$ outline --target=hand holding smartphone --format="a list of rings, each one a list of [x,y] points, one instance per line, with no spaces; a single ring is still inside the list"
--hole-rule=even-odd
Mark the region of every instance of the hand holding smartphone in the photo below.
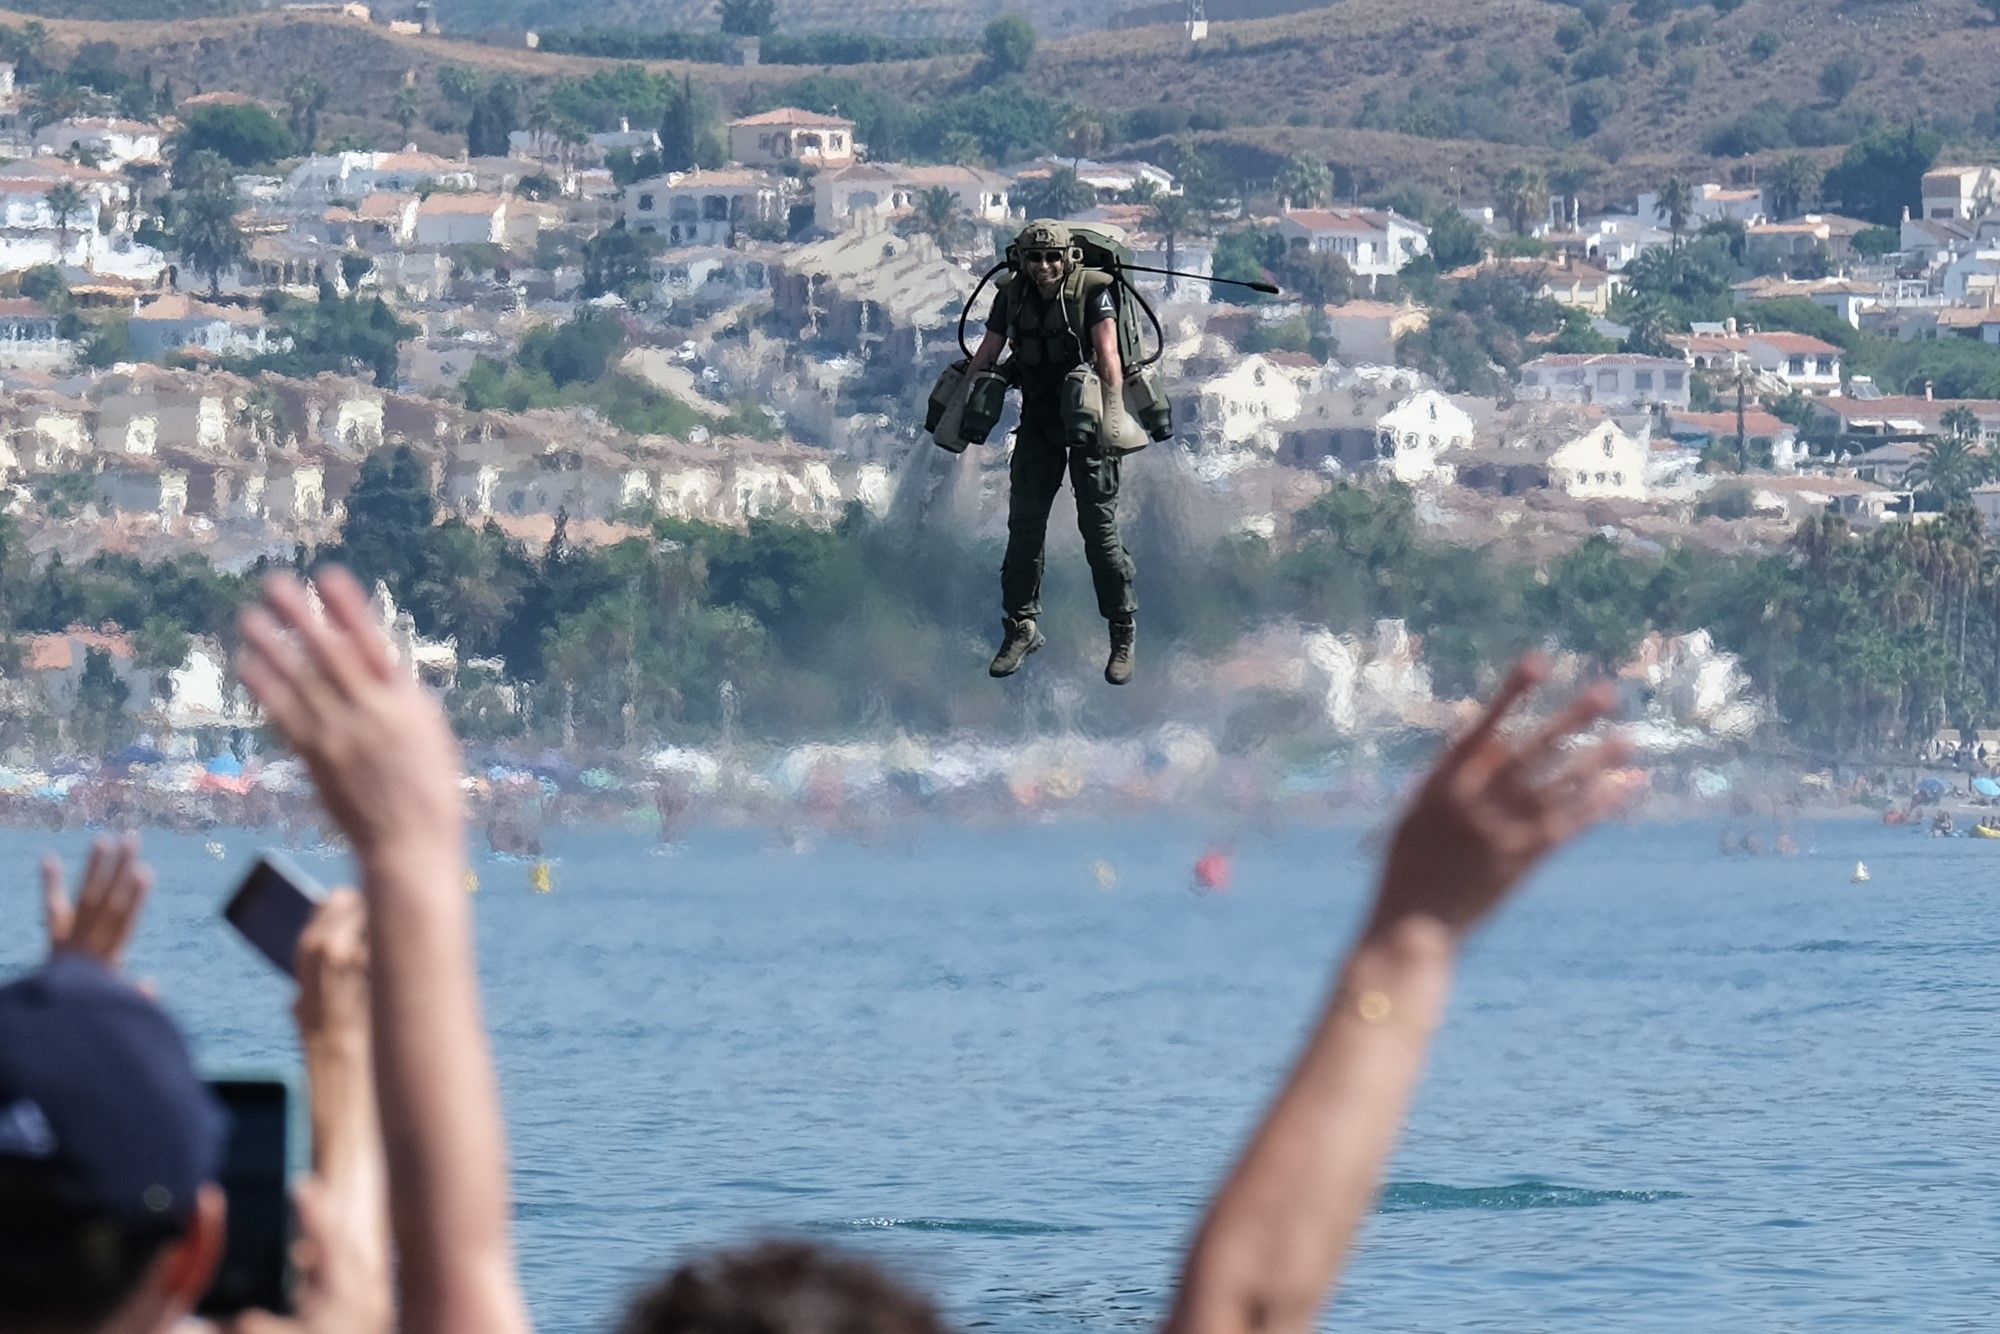
[[[253,866],[223,910],[224,916],[248,941],[288,976],[295,976],[295,956],[298,941],[317,908],[323,892],[313,880],[277,854],[264,853]]]
[[[283,1315],[291,1312],[288,1253],[291,1234],[291,1208],[287,1185],[291,1154],[290,1088],[281,1078],[213,1079],[209,1084],[229,1115],[230,1128],[220,1182],[227,1202],[225,1251],[215,1277],[196,1313],[209,1316],[232,1316],[252,1309]]]

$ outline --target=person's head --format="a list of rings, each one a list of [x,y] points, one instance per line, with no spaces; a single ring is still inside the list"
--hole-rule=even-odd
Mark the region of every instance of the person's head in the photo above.
[[[195,1306],[211,1280],[222,1251],[224,1201],[216,1180],[225,1140],[226,1119],[195,1070],[175,1025],[154,1003],[93,960],[60,954],[40,969],[0,988],[0,1334],[89,1334],[101,1330],[147,1334],[168,1329]]]
[[[679,1268],[630,1305],[618,1334],[946,1334],[947,1326],[931,1303],[865,1262],[822,1247],[792,1241],[771,1241],[709,1255]]]
[[[1016,237],[1015,248],[1023,270],[1044,296],[1050,295],[1060,286],[1072,262],[1072,240],[1068,227],[1060,221],[1042,219],[1031,222]]]

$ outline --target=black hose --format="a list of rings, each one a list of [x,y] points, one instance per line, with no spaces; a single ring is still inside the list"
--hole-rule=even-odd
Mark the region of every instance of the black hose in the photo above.
[[[1151,356],[1142,359],[1135,364],[1141,368],[1155,364],[1164,355],[1164,332],[1156,313],[1149,303],[1137,289],[1124,278],[1122,265],[1112,271],[1116,281],[1138,304],[1152,326],[1156,337],[1156,347]]]
[[[969,314],[980,293],[996,273],[1013,268],[1011,261],[1003,260],[984,274],[979,283],[968,297],[962,308],[957,327],[957,340],[963,354],[969,361],[975,354],[966,344],[964,335]]]

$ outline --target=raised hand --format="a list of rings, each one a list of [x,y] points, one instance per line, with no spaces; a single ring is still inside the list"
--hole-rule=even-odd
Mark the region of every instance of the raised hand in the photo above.
[[[362,587],[344,569],[328,568],[315,578],[326,619],[312,615],[304,587],[288,574],[266,578],[263,602],[242,613],[238,674],[271,721],[307,765],[324,803],[361,855],[409,841],[431,842],[443,831],[453,838],[461,823],[458,750],[441,707],[407,674],[397,669],[385,639],[373,623]]]
[[[1623,791],[1610,776],[1630,755],[1629,745],[1617,735],[1593,742],[1585,739],[1615,702],[1611,686],[1601,683],[1584,690],[1530,736],[1518,741],[1504,734],[1504,725],[1547,676],[1546,663],[1534,655],[1518,663],[1483,715],[1438,761],[1406,810],[1393,837],[1372,920],[1377,926],[1412,917],[1432,918],[1459,936],[1485,916],[1540,859],[1615,808]]]
[[[1459,942],[1542,857],[1607,812],[1621,793],[1611,774],[1628,752],[1623,739],[1583,740],[1613,703],[1608,686],[1589,688],[1521,742],[1508,738],[1503,725],[1546,675],[1546,665],[1532,657],[1519,663],[1480,720],[1441,757],[1412,800],[1396,829],[1371,918],[1350,951],[1306,1048],[1211,1207],[1191,1249],[1166,1329],[1171,1334],[1302,1334],[1318,1326],[1318,1312],[1371,1206],[1432,1033],[1443,1016]]]
[[[370,1020],[368,957],[365,908],[361,897],[351,889],[339,889],[328,895],[300,935],[295,956],[295,971],[299,988],[293,1011],[303,1044],[310,1050],[319,1046],[366,1055]]]
[[[67,896],[61,862],[51,854],[41,862],[41,888],[51,957],[65,952],[91,958],[116,971],[122,962],[153,880],[152,871],[140,860],[137,834],[98,837],[92,844],[78,896],[73,905]]]

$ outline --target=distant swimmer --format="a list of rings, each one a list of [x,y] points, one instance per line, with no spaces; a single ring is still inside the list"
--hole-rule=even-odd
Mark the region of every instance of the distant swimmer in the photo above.
[[[1099,889],[1106,892],[1112,891],[1117,887],[1118,879],[1115,869],[1107,861],[1100,859],[1093,863],[1092,870],[1094,879]]]
[[[1871,879],[1870,874],[1863,861],[1858,861],[1850,878],[1850,883],[1855,884],[1867,883]]]
[[[1225,893],[1230,887],[1232,871],[1231,859],[1228,853],[1219,848],[1211,847],[1200,856],[1193,865],[1192,886],[1199,893]]]

